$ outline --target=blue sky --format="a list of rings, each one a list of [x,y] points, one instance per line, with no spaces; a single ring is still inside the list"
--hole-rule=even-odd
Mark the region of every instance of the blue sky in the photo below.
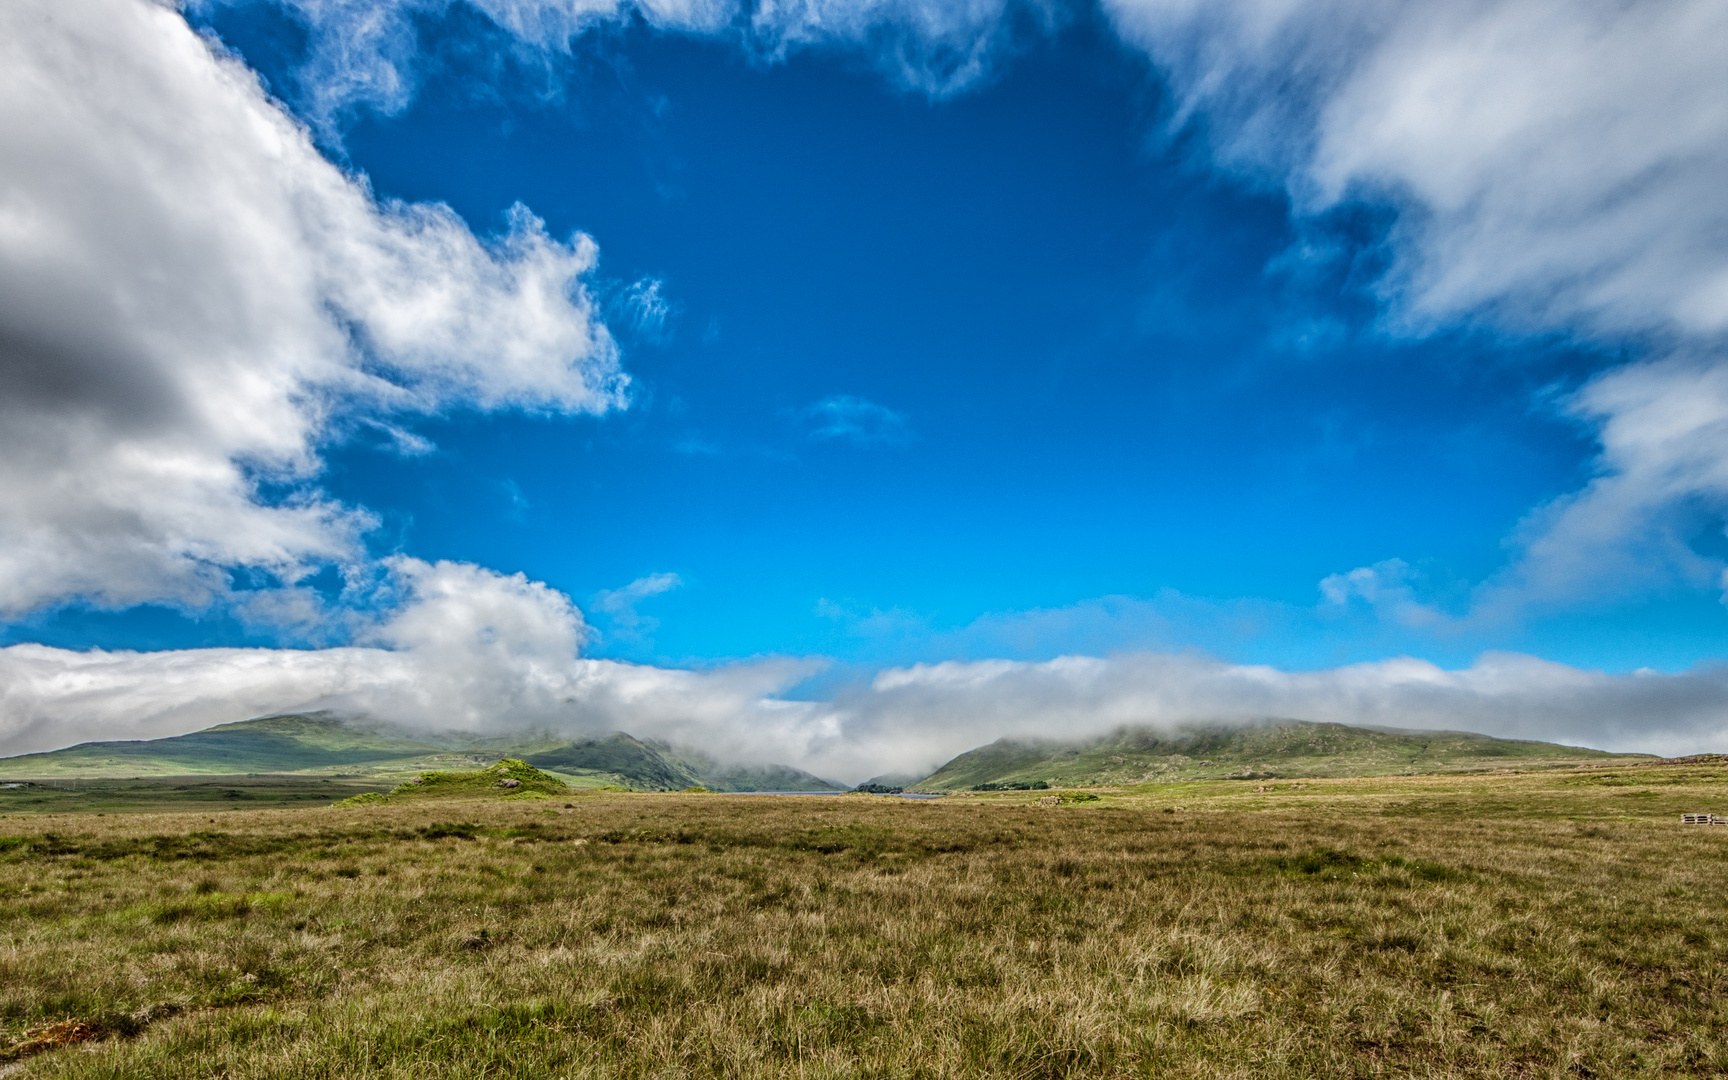
[[[422,28],[439,60],[403,114],[352,119],[337,150],[383,197],[447,202],[478,232],[496,231],[513,202],[528,204],[557,236],[581,229],[601,242],[600,284],[636,388],[630,409],[600,418],[450,415],[415,425],[438,450],[402,458],[361,435],[330,450],[329,491],[381,514],[373,549],[471,561],[543,579],[582,601],[650,574],[675,573],[684,584],[643,604],[654,633],[603,637],[600,654],[679,661],[814,651],[862,661],[944,658],[916,639],[994,613],[1062,607],[1103,596],[1250,597],[1309,607],[1324,576],[1393,557],[1419,566],[1441,597],[1497,568],[1506,535],[1529,508],[1579,486],[1593,453],[1588,434],[1544,401],[1603,366],[1601,351],[1462,327],[1415,339],[1385,329],[1372,290],[1388,220],[1351,205],[1326,222],[1294,224],[1285,194],[1210,170],[1188,141],[1159,131],[1169,97],[1148,65],[1087,16],[1008,61],[988,83],[933,102],[848,57],[804,52],[783,63],[751,62],[729,44],[657,32],[637,22],[583,39],[545,71],[495,73],[497,44],[460,8]],[[1427,642],[1368,631],[1325,643],[1205,634],[1225,654],[1297,665],[1365,659],[1403,646],[1455,661],[1491,645],[1613,668],[1684,666],[1719,652],[1726,623],[1718,604],[1676,597]],[[210,25],[293,102],[293,68],[305,46],[281,10],[252,4],[216,11]],[[161,646],[255,640],[234,624],[154,618],[147,633]],[[126,645],[136,623],[77,613],[54,627],[57,642]],[[826,434],[820,405],[852,399],[864,425]],[[670,312],[644,321],[628,300],[633,283],[653,283]],[[858,621],[887,611],[909,624],[886,641]],[[1303,257],[1319,231],[1325,257]]]
[[[1527,107],[1517,154],[1431,116],[1432,132],[1373,111],[1403,90],[1373,83],[1418,35],[1365,29],[1348,10],[1291,15],[1288,54],[1253,54],[1226,18],[1184,24],[1180,4],[981,8],[832,6],[818,25],[769,7],[624,8],[534,31],[535,5],[394,3],[377,39],[345,22],[358,8],[244,1],[191,6],[185,18],[257,74],[277,104],[311,132],[317,151],[384,206],[442,204],[509,269],[514,206],[539,217],[556,258],[582,259],[578,232],[598,246],[592,265],[571,272],[572,315],[612,338],[565,371],[625,375],[629,388],[608,403],[560,382],[487,383],[496,333],[435,364],[367,348],[382,323],[347,314],[355,371],[418,394],[452,364],[475,364],[468,388],[361,408],[333,391],[293,391],[299,450],[222,443],[245,514],[324,506],[337,524],[279,555],[204,555],[194,535],[152,585],[82,567],[8,605],[3,643],[149,650],[366,644],[404,587],[377,588],[393,558],[470,564],[544,584],[580,608],[585,656],[686,670],[772,656],[816,658],[858,678],[889,665],[1154,651],[1306,671],[1412,655],[1453,670],[1506,650],[1583,669],[1685,671],[1723,656],[1723,495],[1710,450],[1660,457],[1683,436],[1716,447],[1714,419],[1654,440],[1641,434],[1663,379],[1712,379],[1723,326],[1708,283],[1721,260],[1684,240],[1728,211],[1639,179],[1647,244],[1565,153],[1592,118],[1570,103]],[[1458,41],[1481,19],[1531,32],[1551,11],[1508,1],[1439,7]],[[1574,15],[1580,35],[1670,34],[1589,4]],[[1714,128],[1693,146],[1625,147],[1630,168],[1721,153]],[[1633,71],[1619,101],[1655,100],[1663,73]],[[1587,208],[1575,223],[1531,210],[1530,194]],[[1310,86],[1279,72],[1333,71]],[[955,77],[953,55],[983,57]]]

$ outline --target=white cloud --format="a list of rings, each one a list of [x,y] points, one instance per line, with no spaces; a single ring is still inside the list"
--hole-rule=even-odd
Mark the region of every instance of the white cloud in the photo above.
[[[1021,12],[1048,27],[1056,20],[1058,4],[1043,2],[1016,4],[1008,0],[759,0],[749,18],[758,46],[779,57],[800,46],[841,44],[867,47],[878,67],[897,84],[933,96],[945,96],[970,87],[991,74],[993,64],[1012,47],[1012,16]]]
[[[407,106],[417,90],[419,51],[415,19],[442,17],[452,5],[450,0],[282,0],[281,6],[298,15],[309,34],[308,59],[297,75],[302,98],[300,108],[325,135],[334,137],[341,114],[359,105],[390,115]],[[658,29],[704,32],[719,31],[737,12],[731,0],[469,0],[470,6],[482,13],[526,50],[559,50],[596,24],[616,22],[636,14]],[[205,8],[245,0],[192,0],[192,6]]]
[[[593,608],[609,617],[614,633],[622,637],[640,640],[658,628],[659,620],[640,614],[636,609],[636,605],[649,598],[680,588],[685,583],[677,573],[655,573],[638,579],[617,590],[604,590],[595,595]]]
[[[752,55],[774,62],[804,48],[841,47],[861,51],[897,86],[938,98],[961,91],[988,77],[996,60],[1013,49],[1016,15],[1045,28],[1057,22],[1060,5],[1049,0],[470,0],[471,5],[505,33],[521,59],[544,63],[595,27],[639,18],[656,30],[736,38]],[[415,19],[442,17],[452,6],[448,0],[281,0],[307,27],[310,39],[309,57],[297,74],[300,108],[325,135],[335,140],[342,115],[358,106],[392,115],[408,105],[417,90],[420,51]],[[195,0],[204,6],[245,0]]]
[[[327,708],[425,730],[498,733],[539,729],[572,735],[621,730],[705,749],[726,761],[787,763],[853,782],[886,771],[919,771],[998,737],[1080,738],[1125,725],[1172,726],[1199,721],[1231,723],[1270,717],[1482,732],[1623,750],[1673,753],[1720,750],[1728,738],[1728,669],[1704,668],[1676,675],[1607,675],[1515,654],[1489,654],[1461,671],[1407,658],[1299,673],[1160,653],[1018,661],[951,662],[891,668],[826,700],[790,700],[782,696],[820,668],[809,662],[778,660],[687,671],[579,658],[584,623],[567,598],[541,584],[467,565],[402,559],[390,565],[400,605],[364,638],[378,646],[314,650],[208,649],[147,653],[70,651],[29,644],[0,649],[0,753],[23,753],[94,739],[157,737],[278,711]]]
[[[803,745],[826,730],[810,705],[771,700],[771,695],[815,670],[809,662],[773,661],[693,673],[581,658],[577,651],[588,631],[568,597],[540,583],[466,564],[397,558],[388,562],[390,597],[383,617],[355,635],[364,645],[315,650],[216,648],[156,652],[72,651],[27,644],[0,649],[0,753],[24,753],[91,739],[153,738],[271,712],[327,708],[424,730],[487,732],[545,729],[575,734],[624,730],[704,745],[731,760],[807,756]]]
[[[1356,199],[1397,207],[1392,268],[1381,283],[1394,326],[1417,333],[1449,321],[1482,320],[1519,332],[1562,333],[1676,358],[1639,361],[1597,378],[1566,404],[1597,426],[1602,445],[1598,477],[1584,489],[1532,513],[1512,540],[1512,565],[1478,590],[1478,616],[1500,618],[1528,606],[1626,597],[1716,579],[1723,564],[1690,551],[1687,536],[1728,510],[1720,370],[1728,322],[1728,7],[1710,0],[1635,5],[1614,0],[1472,0],[1391,4],[1360,0],[1105,0],[1122,37],[1146,50],[1169,77],[1179,103],[1175,122],[1201,121],[1225,167],[1268,178],[1288,189],[1300,214],[1315,214]]]
[[[1379,617],[1391,619],[1402,625],[1414,628],[1435,626],[1442,619],[1435,611],[1417,601],[1413,569],[1403,560],[1394,558],[1343,573],[1329,575],[1318,584],[1321,597],[1319,609],[1322,614],[1331,615],[1341,612],[1358,602],[1364,604]]]
[[[1487,581],[1476,596],[1477,614],[1493,617],[1534,602],[1554,606],[1582,595],[1616,601],[1678,585],[1699,589],[1727,585],[1721,558],[1696,551],[1691,542],[1705,531],[1721,534],[1723,515],[1728,512],[1728,363],[1675,357],[1618,368],[1595,378],[1570,400],[1570,409],[1599,425],[1600,474],[1583,488],[1533,512],[1514,539],[1520,556],[1505,572]]]
[[[1410,658],[1302,672],[1145,651],[1106,658],[1066,656],[1043,662],[996,660],[921,664],[887,669],[824,700],[791,700],[783,696],[822,667],[809,661],[773,660],[690,671],[580,658],[587,627],[568,597],[540,583],[466,564],[391,559],[384,615],[356,635],[363,645],[319,650],[203,649],[147,653],[64,650],[29,644],[0,649],[0,754],[24,753],[95,739],[158,737],[272,712],[326,708],[423,730],[497,733],[538,729],[573,735],[621,730],[705,749],[726,761],[787,763],[842,780],[927,768],[998,737],[1076,738],[1104,733],[1122,724],[1168,726],[1201,721],[1233,723],[1269,717],[1481,732],[1625,750],[1676,753],[1721,749],[1728,737],[1728,668],[1710,667],[1679,674],[1607,675],[1509,653],[1485,655],[1469,668],[1451,671]],[[645,596],[668,586],[659,575],[631,587]]]
[[[1237,722],[1270,717],[1428,729],[1470,730],[1504,736],[1549,739],[1619,750],[1677,753],[1720,748],[1728,737],[1728,671],[1714,667],[1678,675],[1606,675],[1515,654],[1487,654],[1469,668],[1455,671],[1407,658],[1307,672],[1239,665],[1186,656],[1131,654],[1112,658],[1064,657],[1041,663],[1000,661],[919,665],[879,673],[867,692],[840,702],[853,713],[844,729],[861,744],[878,746],[896,768],[915,764],[919,748],[930,761],[1001,735],[1078,737],[1103,733],[1123,724],[1171,725],[1197,721]]]
[[[677,319],[680,306],[667,298],[664,292],[665,282],[657,278],[642,278],[624,288],[615,305],[623,320],[635,334],[647,341],[663,344],[670,339],[671,324]]]
[[[484,244],[445,206],[383,202],[319,155],[304,130],[266,97],[252,73],[199,38],[172,9],[140,0],[18,0],[0,7],[0,376],[7,388],[0,410],[0,612],[16,612],[77,595],[110,606],[157,600],[197,605],[225,592],[231,569],[259,570],[291,583],[319,564],[357,560],[368,513],[335,503],[317,489],[318,443],[347,418],[470,407],[600,412],[618,403],[623,387],[612,342],[580,283],[596,256],[586,237],[559,243],[522,207],[496,242]]]
[[[1447,0],[1435,3],[1384,4],[1361,0],[1108,0],[1106,6],[1124,37],[1147,50],[1172,79],[1183,117],[1204,116],[1225,162],[1271,175],[1289,187],[1303,209],[1313,212],[1353,196],[1387,200],[1404,207],[1390,288],[1409,317],[1450,318],[1492,308],[1503,318],[1539,329],[1581,325],[1605,332],[1667,329],[1706,334],[1728,329],[1728,256],[1720,241],[1728,222],[1728,192],[1719,181],[1728,159],[1728,10],[1710,0],[1635,5],[1611,0]]]

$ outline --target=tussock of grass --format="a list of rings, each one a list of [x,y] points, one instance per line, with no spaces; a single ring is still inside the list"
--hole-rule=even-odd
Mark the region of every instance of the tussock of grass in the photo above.
[[[339,801],[335,805],[339,807],[360,807],[385,804],[390,801],[384,793],[376,792],[365,792]]]
[[[1054,813],[1032,792],[937,800],[655,795],[583,796],[549,813],[546,802],[394,800],[360,815],[325,809],[231,812],[214,828],[203,814],[0,819],[0,1048],[31,1046],[22,1075],[78,1077],[1207,1077],[1717,1076],[1728,1072],[1728,930],[1716,916],[1728,877],[1728,830],[1679,826],[1678,813],[1728,807],[1728,778],[1697,768],[1649,788],[1570,783],[1574,775],[1325,782],[1284,794],[1229,782],[1121,793]],[[97,1037],[54,1044],[81,1023]]]

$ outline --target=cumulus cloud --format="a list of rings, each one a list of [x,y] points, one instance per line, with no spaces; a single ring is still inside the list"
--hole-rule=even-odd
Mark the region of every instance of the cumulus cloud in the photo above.
[[[319,155],[304,129],[266,96],[253,73],[194,33],[173,9],[140,0],[18,0],[0,7],[0,382],[0,488],[0,612],[14,613],[73,596],[112,606],[155,600],[198,605],[224,593],[233,570],[259,571],[289,585],[318,565],[358,560],[369,514],[334,502],[316,488],[320,442],[346,420],[438,411],[452,407],[599,412],[619,404],[624,387],[613,344],[581,282],[596,256],[588,238],[556,241],[525,208],[514,210],[501,237],[482,242],[444,205],[385,202]]]
[[[843,780],[928,768],[996,737],[1083,738],[1128,725],[1248,722],[1271,717],[1417,728],[1467,730],[1632,751],[1675,753],[1720,749],[1728,738],[1728,668],[1708,667],[1680,674],[1607,675],[1515,654],[1489,654],[1460,671],[1409,658],[1301,672],[1164,653],[1131,653],[1106,658],[1067,656],[1040,662],[994,660],[896,666],[820,700],[788,696],[822,666],[808,661],[774,660],[683,671],[580,657],[585,621],[566,596],[540,583],[466,564],[397,558],[389,562],[384,613],[358,633],[359,645],[318,650],[208,649],[154,652],[72,651],[27,644],[0,649],[0,754],[32,752],[93,739],[158,737],[274,712],[327,709],[425,731],[499,733],[539,730],[575,736],[620,730],[701,748],[728,762],[783,762]]]
[[[389,561],[383,614],[355,634],[358,645],[324,649],[196,649],[152,652],[72,651],[27,644],[0,649],[0,753],[30,752],[90,739],[154,738],[257,715],[307,709],[328,709],[422,730],[493,733],[539,729],[576,734],[624,730],[708,746],[729,759],[752,759],[776,747],[791,756],[808,756],[801,746],[826,730],[807,704],[777,701],[770,696],[812,672],[809,662],[773,661],[694,673],[582,658],[578,652],[588,630],[569,598],[543,584],[467,564],[398,558]]]

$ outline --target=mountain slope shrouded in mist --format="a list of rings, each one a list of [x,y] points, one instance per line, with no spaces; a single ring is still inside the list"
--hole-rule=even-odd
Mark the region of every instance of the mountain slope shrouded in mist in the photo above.
[[[1543,742],[1499,739],[1471,733],[1358,728],[1339,724],[1276,720],[1248,726],[1191,726],[1174,729],[1125,728],[1105,737],[1079,742],[1036,741],[1003,739],[962,754],[913,786],[921,791],[956,791],[1043,783],[1052,786],[1081,786],[1227,778],[1359,776],[1553,767],[1614,761],[1652,760],[1646,755],[1622,755]]]
[[[511,736],[411,735],[360,720],[320,713],[266,717],[221,725],[190,734],[152,740],[85,743],[55,751],[0,759],[0,777],[24,779],[140,777],[257,774],[360,775],[404,779],[426,771],[473,770],[509,757],[525,758],[535,767],[556,772],[578,787],[613,785],[649,792],[701,786],[718,791],[830,791],[842,788],[804,771],[777,764],[725,765],[702,753],[638,740],[624,733],[572,740],[530,731]]]
[[[704,787],[718,791],[747,792],[772,791],[832,791],[844,789],[805,771],[782,765],[725,765],[698,751],[676,748],[656,740],[639,740],[620,731],[606,737],[577,740],[560,747],[528,756],[527,761],[536,767],[583,776],[616,776],[643,790],[678,790],[689,787]]]
[[[432,742],[384,730],[369,730],[325,713],[266,717],[224,724],[189,734],[159,739],[84,743],[54,751],[0,759],[0,775],[23,777],[140,777],[172,775],[223,775],[253,773],[302,773],[376,771],[400,771],[422,761],[448,768],[472,759]]]
[[[601,738],[580,739],[530,756],[524,759],[536,768],[554,770],[560,773],[582,776],[591,775],[608,777],[645,790],[675,790],[702,785],[697,773],[682,762],[674,760],[652,747],[620,731]]]

